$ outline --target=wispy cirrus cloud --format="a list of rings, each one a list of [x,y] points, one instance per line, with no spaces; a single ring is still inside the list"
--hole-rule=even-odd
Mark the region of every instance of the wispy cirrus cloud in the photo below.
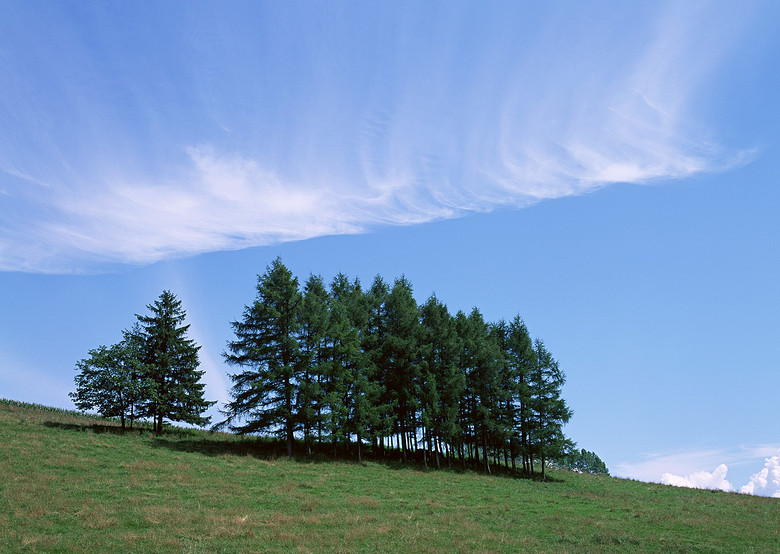
[[[98,269],[116,263],[145,264],[167,258],[337,234],[365,232],[379,225],[409,225],[584,193],[617,183],[646,183],[723,170],[750,160],[752,151],[723,149],[693,106],[701,99],[712,73],[749,17],[711,16],[706,6],[671,5],[650,10],[636,7],[601,20],[585,9],[561,6],[532,15],[488,7],[476,17],[466,9],[444,11],[432,20],[426,12],[389,12],[384,19],[362,12],[339,18],[328,13],[329,27],[312,29],[292,10],[277,15],[231,12],[212,24],[211,13],[190,14],[192,29],[182,30],[162,16],[153,40],[160,40],[159,59],[147,57],[150,36],[125,36],[116,15],[101,12],[97,39],[80,20],[62,18],[48,43],[28,45],[28,34],[8,32],[0,48],[20,56],[3,58],[17,86],[0,91],[0,115],[7,124],[0,144],[0,271],[69,272]],[[246,29],[242,19],[274,20],[285,31]],[[196,35],[209,37],[213,48],[194,46]],[[361,33],[366,24],[373,30],[370,37]]]

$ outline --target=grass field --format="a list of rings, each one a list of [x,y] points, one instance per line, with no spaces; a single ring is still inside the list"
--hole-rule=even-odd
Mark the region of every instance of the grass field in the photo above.
[[[683,552],[777,552],[780,547],[780,500],[717,492],[690,490],[613,478],[554,471],[550,483],[468,472],[428,471],[389,464],[292,460],[262,452],[255,441],[191,430],[174,431],[158,437],[146,431],[121,434],[117,424],[62,411],[0,400],[0,552],[48,552],[519,552],[660,551]]]

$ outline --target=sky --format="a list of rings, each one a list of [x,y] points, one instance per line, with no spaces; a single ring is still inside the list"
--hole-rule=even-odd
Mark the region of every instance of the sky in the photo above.
[[[780,187],[780,4],[771,1],[711,2],[157,2],[6,0],[0,11],[0,397],[69,408],[76,363],[93,347],[115,343],[165,288],[182,300],[192,337],[199,345],[207,399],[225,402],[230,383],[222,356],[233,322],[254,299],[257,278],[278,255],[302,282],[313,272],[329,281],[340,271],[369,285],[374,276],[409,278],[420,303],[435,293],[453,313],[478,308],[489,322],[523,317],[533,337],[542,339],[567,376],[563,394],[575,414],[564,431],[582,448],[598,453],[614,476],[780,497]]]

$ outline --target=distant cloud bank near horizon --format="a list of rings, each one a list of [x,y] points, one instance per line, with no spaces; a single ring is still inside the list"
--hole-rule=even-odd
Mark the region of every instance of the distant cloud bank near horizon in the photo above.
[[[340,234],[364,233],[383,225],[411,225],[586,193],[618,183],[643,184],[725,170],[753,159],[751,146],[721,144],[704,100],[754,12],[710,9],[708,4],[657,3],[631,6],[615,15],[611,7],[561,4],[546,6],[427,4],[420,6],[307,6],[174,4],[150,6],[154,14],[127,6],[52,5],[46,13],[20,2],[0,22],[1,69],[8,79],[0,94],[0,271],[59,273],[99,271],[117,264],[147,264],[170,258]]]

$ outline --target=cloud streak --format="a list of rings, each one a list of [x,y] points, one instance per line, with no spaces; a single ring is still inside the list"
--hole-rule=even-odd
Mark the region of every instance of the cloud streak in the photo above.
[[[583,8],[542,10],[527,21],[523,12],[480,12],[479,22],[466,8],[434,13],[393,11],[380,20],[362,11],[340,19],[328,12],[325,29],[310,29],[294,10],[280,14],[229,14],[222,32],[210,13],[195,14],[193,27],[183,32],[163,17],[150,32],[165,38],[158,60],[145,61],[151,38],[100,33],[98,45],[87,44],[92,28],[73,19],[62,19],[47,48],[29,45],[27,35],[11,34],[0,47],[19,56],[18,64],[6,57],[18,85],[0,93],[0,117],[7,123],[0,147],[0,271],[67,272],[99,270],[113,264],[146,264],[168,258],[339,234],[366,232],[380,225],[410,225],[590,192],[617,183],[644,183],[724,170],[749,160],[752,152],[723,150],[693,113],[712,72],[743,24],[727,17],[710,18],[710,26],[700,25],[705,8],[673,7],[667,10],[626,12],[609,23],[588,24]],[[242,33],[241,20],[259,16],[284,30]],[[119,26],[115,14],[101,14],[100,29]],[[192,38],[203,34],[215,41],[208,50]],[[36,75],[22,70],[32,61],[38,64]],[[38,88],[52,82],[51,97]],[[360,35],[367,24],[372,36]]]

